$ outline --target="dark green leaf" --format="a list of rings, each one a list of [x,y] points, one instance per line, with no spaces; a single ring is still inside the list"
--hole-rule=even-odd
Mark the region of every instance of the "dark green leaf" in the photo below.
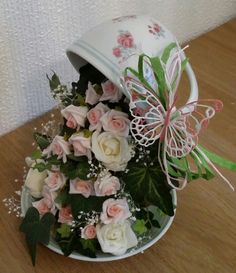
[[[46,159],[47,163],[51,165],[60,165],[61,164],[61,160],[59,159],[57,159],[57,155],[54,155]]]
[[[80,240],[79,240],[82,247],[78,249],[78,252],[84,255],[92,258],[96,258],[96,250],[97,240],[95,239],[89,239],[87,240],[80,238]]]
[[[59,78],[56,73],[54,73],[51,78],[50,80],[50,77],[47,75],[46,75],[48,80],[49,80],[50,89],[53,91],[54,90],[61,84]]]
[[[170,193],[170,190],[166,182],[166,178],[164,174],[161,170],[159,166],[141,166],[134,162],[130,162],[127,167],[130,171],[122,176],[123,181],[125,182],[125,186],[126,190],[130,193],[135,202],[139,203],[141,205],[154,205],[158,207],[166,214],[172,216],[174,215],[173,205],[172,201],[172,197]]]
[[[51,213],[47,213],[42,216],[41,221],[39,215],[37,208],[32,207],[28,209],[20,227],[20,231],[24,232],[26,237],[26,241],[28,246],[32,261],[33,265],[35,265],[36,253],[36,247],[38,243],[48,244],[50,237],[50,230],[55,221],[55,217]]]
[[[102,210],[102,206],[103,202],[109,197],[103,197],[91,196],[87,198],[80,194],[71,194],[70,197],[70,202],[72,210],[73,217],[76,219],[80,211],[88,212],[93,211],[101,212]]]
[[[78,238],[76,233],[74,233],[67,239],[68,238],[62,239],[61,238],[58,242],[59,245],[62,251],[65,256],[69,256],[78,246]]]
[[[48,147],[48,146],[50,143],[50,142],[47,137],[47,136],[41,134],[36,132],[36,133],[33,134],[33,136],[36,142],[40,148],[42,150],[43,150]]]
[[[68,190],[62,190],[64,191],[60,191],[60,192],[56,198],[55,201],[55,203],[57,203],[61,205],[63,207],[70,203],[70,194],[68,194]]]

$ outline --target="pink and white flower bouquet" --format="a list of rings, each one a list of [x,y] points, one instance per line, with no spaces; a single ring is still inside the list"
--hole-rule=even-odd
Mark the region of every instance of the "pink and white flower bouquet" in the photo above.
[[[172,200],[172,189],[181,189],[190,181],[200,178],[209,179],[219,172],[213,162],[227,167],[226,162],[197,144],[197,139],[200,129],[205,126],[221,105],[219,101],[210,101],[208,106],[199,102],[187,104],[182,108],[177,108],[176,103],[177,85],[186,60],[182,60],[179,47],[172,44],[165,49],[161,58],[141,55],[139,59],[139,71],[126,68],[122,82],[131,97],[126,98],[122,91],[89,64],[81,68],[79,82],[73,82],[71,89],[62,84],[56,74],[48,78],[53,97],[58,100],[62,120],[49,130],[42,132],[34,132],[34,138],[39,148],[26,160],[30,167],[24,184],[32,197],[32,206],[28,210],[19,229],[26,234],[26,239],[34,264],[37,243],[47,244],[51,235],[67,257],[75,250],[83,255],[95,258],[98,251],[115,255],[122,255],[128,250],[137,246],[149,233],[152,228],[160,228],[160,224],[156,218],[154,211],[160,215],[174,216],[175,207]],[[129,48],[130,42],[128,34],[118,42]],[[189,165],[189,156],[195,165],[195,170]],[[152,205],[152,212],[148,209]]]

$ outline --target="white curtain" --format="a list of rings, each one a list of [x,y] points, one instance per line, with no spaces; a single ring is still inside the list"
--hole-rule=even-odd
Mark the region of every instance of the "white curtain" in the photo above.
[[[19,126],[29,120],[52,108],[54,103],[50,96],[45,73],[50,73],[54,69],[66,83],[78,77],[67,58],[64,52],[74,39],[104,20],[124,15],[133,14],[149,13],[167,26],[177,37],[180,42],[188,40],[228,20],[236,15],[236,0],[145,0],[58,0],[0,0],[0,135],[5,133]]]

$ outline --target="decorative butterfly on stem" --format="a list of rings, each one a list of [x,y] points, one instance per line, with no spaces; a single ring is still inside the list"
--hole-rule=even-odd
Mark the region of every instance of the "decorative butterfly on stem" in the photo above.
[[[171,44],[162,55],[162,58],[151,58],[145,55],[139,57],[138,72],[129,67],[125,71],[124,84],[126,89],[130,95],[130,111],[133,117],[130,128],[133,136],[139,144],[146,147],[158,140],[158,159],[161,167],[166,176],[168,184],[175,189],[182,189],[186,186],[188,179],[187,175],[179,163],[181,159],[185,158],[190,155],[201,164],[203,160],[208,163],[229,185],[233,189],[232,185],[219,171],[201,149],[197,146],[198,140],[198,136],[202,128],[207,128],[210,119],[214,116],[216,112],[221,110],[223,106],[222,102],[218,100],[206,100],[190,102],[181,107],[177,107],[178,94],[177,89],[183,69],[187,62],[187,58],[183,60],[183,50],[176,44]]]

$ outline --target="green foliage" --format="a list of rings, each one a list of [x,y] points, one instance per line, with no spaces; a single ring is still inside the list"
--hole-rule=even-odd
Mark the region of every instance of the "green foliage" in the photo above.
[[[75,229],[73,233],[67,238],[62,238],[59,234],[56,239],[56,240],[61,248],[62,251],[65,256],[69,256],[73,251],[76,251],[83,255],[93,258],[96,258],[96,252],[99,247],[97,239],[93,239],[87,240],[80,238],[80,231],[77,230],[79,229]]]
[[[70,225],[69,227],[67,224],[63,223],[57,230],[58,233],[60,234],[61,238],[66,238],[70,237],[71,233]]]
[[[33,265],[35,265],[36,255],[36,247],[38,243],[48,244],[49,243],[50,235],[50,230],[55,221],[55,218],[53,214],[49,213],[45,213],[40,220],[40,214],[39,213],[37,209],[33,207],[30,207],[27,211],[27,212],[24,218],[20,227],[20,231],[24,233],[25,233],[26,238],[26,242],[28,246],[32,261]]]
[[[60,165],[62,161],[59,159],[57,159],[57,155],[54,155],[50,157],[44,160],[46,161],[42,162],[37,162],[36,160],[36,164],[33,165],[33,169],[36,169],[40,172],[47,170],[51,170],[52,166],[55,165]]]
[[[36,160],[41,158],[42,156],[42,154],[40,150],[35,150],[31,155],[30,157],[32,160]]]
[[[83,255],[93,258],[96,258],[96,252],[97,246],[98,244],[97,239],[88,239],[86,240],[82,238],[80,238],[79,241],[81,246],[78,250],[78,252],[82,254]]]
[[[69,238],[61,238],[61,236],[57,236],[56,239],[62,251],[65,256],[69,256],[73,251],[77,249],[78,245],[78,237],[75,231],[74,234],[73,232]]]
[[[78,177],[81,179],[85,180],[89,180],[87,176],[89,172],[90,168],[90,166],[87,159],[85,160],[84,161],[82,156],[81,158],[76,158],[76,162],[75,160],[67,160],[67,162],[61,164],[61,171],[70,179],[74,179]],[[74,159],[72,155],[69,157]]]
[[[144,221],[145,225],[147,229],[151,229],[153,227],[159,228],[161,227],[159,223],[155,218],[153,212],[148,209],[150,208],[141,208],[141,209],[136,215],[137,220],[139,219]],[[155,207],[158,212],[158,213],[162,213],[164,217],[164,215],[163,212],[157,207]]]
[[[48,146],[50,143],[50,142],[47,136],[45,135],[43,135],[39,133],[35,132],[33,135],[33,136],[35,140],[35,141],[40,148],[42,150],[43,150],[48,147]]]
[[[48,79],[50,88],[52,91],[58,88],[59,85],[61,85],[59,78],[55,72],[54,72],[51,78],[46,74],[47,78]]]
[[[143,164],[138,164],[134,162],[129,162],[127,167],[130,171],[127,173],[123,173],[122,179],[125,183],[125,188],[131,195],[134,201],[138,204],[142,206],[154,205],[158,207],[166,214],[172,216],[174,215],[173,205],[172,201],[172,197],[170,193],[170,189],[166,182],[166,178],[164,174],[158,165],[151,166],[146,164],[146,166]]]
[[[143,219],[137,219],[133,225],[132,226],[133,229],[136,233],[141,235],[142,234],[146,232],[147,232],[148,229],[147,228],[145,224],[145,220]]]
[[[51,167],[43,162],[38,162],[40,163],[36,163],[35,166],[34,164],[32,168],[35,169],[36,169],[40,172],[42,172],[46,170],[49,170],[50,168]]]
[[[71,194],[70,197],[70,203],[72,211],[73,217],[76,219],[80,211],[89,212],[94,211],[101,212],[102,210],[102,206],[103,202],[109,197],[103,197],[91,196],[87,198],[80,194]]]

